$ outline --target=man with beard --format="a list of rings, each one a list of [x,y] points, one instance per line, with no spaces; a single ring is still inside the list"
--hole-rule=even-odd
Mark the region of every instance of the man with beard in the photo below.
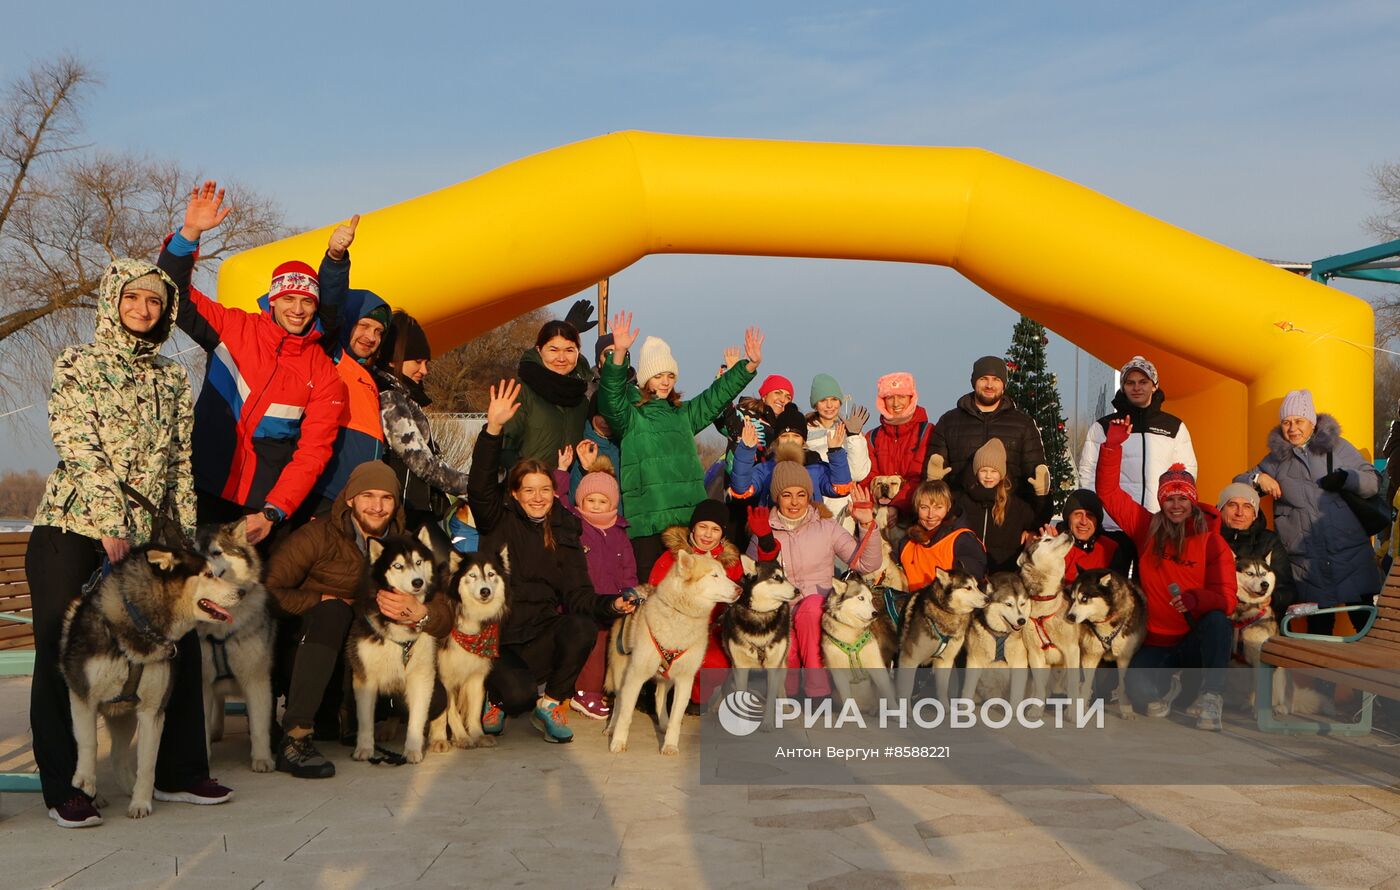
[[[287,689],[282,738],[277,751],[277,769],[301,778],[327,778],[335,774],[335,766],[320,754],[312,740],[317,713],[328,690],[338,694],[339,686],[332,684],[353,617],[351,605],[360,593],[369,594],[368,541],[405,532],[398,480],[392,470],[382,461],[369,461],[355,467],[327,519],[312,522],[294,531],[272,556],[267,565],[266,584],[280,617],[299,619],[296,648]],[[450,603],[442,596],[423,604],[410,595],[380,589],[375,596],[382,615],[437,637],[445,636],[451,628]]]
[[[941,447],[942,468],[935,473],[931,454],[929,479],[941,479],[946,474],[953,490],[974,491],[977,483],[971,463],[972,456],[992,438],[1000,438],[1006,450],[1008,478],[1013,479],[1019,495],[1034,508],[1040,523],[1049,520],[1052,504],[1049,494],[1050,479],[1040,432],[1032,418],[1017,408],[1005,394],[1007,368],[1004,359],[985,355],[974,363],[971,378],[973,391],[961,397],[954,408],[945,413],[935,425],[941,440],[935,447]]]
[[[844,423],[838,421],[833,427],[829,436],[829,463],[807,448],[807,425],[805,415],[790,401],[776,417],[773,424],[775,440],[767,459],[760,463],[755,463],[759,443],[756,426],[747,420],[736,453],[735,464],[731,473],[730,497],[734,499],[751,499],[758,505],[771,506],[770,484],[778,462],[788,460],[804,466],[810,476],[815,494],[821,497],[841,497],[850,493],[852,481],[846,454],[843,446],[846,434]]]

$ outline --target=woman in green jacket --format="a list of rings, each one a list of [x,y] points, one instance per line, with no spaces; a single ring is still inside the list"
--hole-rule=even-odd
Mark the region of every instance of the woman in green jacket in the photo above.
[[[694,439],[753,379],[761,359],[763,335],[757,327],[745,332],[746,363],[737,362],[697,397],[683,402],[675,388],[678,367],[666,341],[650,336],[641,346],[637,369],[637,391],[627,383],[628,350],[639,337],[630,313],[617,313],[611,327],[614,339],[611,361],[604,361],[600,368],[599,405],[621,448],[621,485],[640,576],[645,577],[665,549],[660,533],[672,525],[687,525],[694,506],[707,497]]]
[[[576,445],[584,435],[588,409],[588,386],[591,375],[586,363],[580,360],[580,333],[570,321],[551,320],[541,328],[534,347],[524,352],[518,366],[517,377],[521,384],[520,408],[503,431],[502,466],[511,467],[520,459],[536,459],[553,466],[562,447]]]

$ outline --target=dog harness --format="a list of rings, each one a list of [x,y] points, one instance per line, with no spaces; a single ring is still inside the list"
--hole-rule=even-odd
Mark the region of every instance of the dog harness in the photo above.
[[[1052,618],[1056,617],[1057,612],[1051,614],[1039,617],[1031,617],[1031,623],[1035,630],[1043,651],[1057,648],[1045,626],[1045,622]],[[1052,599],[1055,597],[1045,598],[1040,598],[1032,597],[1041,600]]]
[[[679,648],[669,649],[661,645],[648,624],[648,632],[652,642],[661,659],[661,677],[669,679],[669,671],[676,660],[684,655],[687,650]]]
[[[1242,664],[1249,664],[1244,651],[1244,630],[1262,620],[1271,614],[1271,596],[1258,605],[1259,610],[1253,618],[1243,621],[1236,621],[1232,619],[1232,623],[1234,630],[1234,641],[1231,654],[1232,660]]]
[[[140,636],[151,642],[158,643],[157,648],[165,649],[167,659],[173,659],[177,652],[175,644],[155,633],[149,621],[136,605],[124,596],[122,601],[128,615]],[[144,672],[144,664],[127,658],[128,666],[127,677],[118,695],[106,701],[105,704],[139,703],[138,689]],[[93,580],[98,580],[96,574]]]
[[[1259,610],[1254,617],[1244,621],[1234,621],[1232,618],[1232,625],[1236,631],[1241,631],[1249,627],[1263,619],[1270,614],[1271,598],[1270,596],[1257,605]]]
[[[488,659],[495,659],[499,657],[499,623],[488,623],[483,625],[477,634],[466,634],[454,628],[451,632],[452,638],[468,653]]]
[[[416,638],[403,643],[393,640],[388,640],[402,649],[402,657],[403,665],[407,666],[411,656],[411,652],[412,648],[418,639]]]
[[[851,683],[859,683],[869,679],[869,674],[859,662],[858,657],[861,650],[871,641],[874,633],[868,627],[857,640],[849,644],[843,642],[824,630],[823,636],[847,655],[849,662],[849,667],[852,673]]]
[[[993,663],[1000,662],[1007,662],[1008,664],[1005,652],[1006,642],[1014,631],[1010,629],[1000,634],[993,630],[987,622],[984,617],[979,616],[980,622],[984,628],[995,640],[995,655]]]
[[[936,659],[941,656],[948,646],[953,637],[944,634],[931,617],[925,615],[925,620],[931,633],[939,640],[939,646],[932,655],[930,659]]]
[[[898,601],[897,593],[905,593],[888,586],[878,586],[873,588],[882,594],[886,612],[897,630],[900,626],[902,618],[901,614],[902,610],[901,605]]]
[[[224,679],[231,679],[235,677],[228,659],[227,648],[227,639],[210,636],[203,637],[211,645],[211,653],[215,671],[214,682]]]

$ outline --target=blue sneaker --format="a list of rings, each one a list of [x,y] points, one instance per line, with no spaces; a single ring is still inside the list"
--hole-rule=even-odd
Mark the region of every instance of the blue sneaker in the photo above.
[[[503,710],[497,705],[488,700],[483,708],[482,721],[482,729],[485,734],[493,736],[501,735],[504,729],[505,715]]]
[[[567,717],[570,706],[568,700],[557,702],[545,697],[541,697],[531,715],[532,725],[543,733],[545,741],[552,743],[567,743],[573,741],[573,732],[567,725]]]

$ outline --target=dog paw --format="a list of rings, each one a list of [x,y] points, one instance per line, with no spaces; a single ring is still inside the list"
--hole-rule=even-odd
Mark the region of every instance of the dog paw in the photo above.
[[[133,800],[130,804],[127,810],[127,817],[134,819],[140,819],[150,815],[152,811],[152,805],[150,801],[139,801]]]
[[[92,797],[96,796],[96,788],[97,788],[95,775],[85,775],[75,774],[71,784],[75,788],[81,791],[88,796]]]
[[[357,747],[352,754],[352,758],[357,761],[368,761],[374,754],[374,750],[372,746],[367,748],[363,747]]]
[[[454,736],[451,741],[451,745],[460,749],[469,749],[476,746],[470,737]]]
[[[256,773],[268,773],[274,771],[275,763],[272,758],[253,758],[251,765],[252,771]]]
[[[615,754],[625,752],[627,749],[627,741],[624,739],[615,739],[610,742],[609,748],[610,752]]]
[[[1292,715],[1285,704],[1275,704],[1272,710],[1273,714],[1276,719],[1284,719]]]
[[[661,747],[660,752],[662,755],[669,756],[675,756],[679,754],[679,746],[667,744]]]
[[[424,758],[424,752],[420,749],[407,749],[404,755],[408,763],[415,764],[422,762]]]
[[[1130,706],[1118,709],[1118,712],[1121,719],[1128,720],[1136,719],[1136,711]]]
[[[446,753],[452,750],[454,745],[444,738],[430,742],[429,749],[431,753]]]
[[[498,742],[495,736],[484,735],[478,738],[467,740],[469,746],[477,748],[489,748],[497,746]]]

